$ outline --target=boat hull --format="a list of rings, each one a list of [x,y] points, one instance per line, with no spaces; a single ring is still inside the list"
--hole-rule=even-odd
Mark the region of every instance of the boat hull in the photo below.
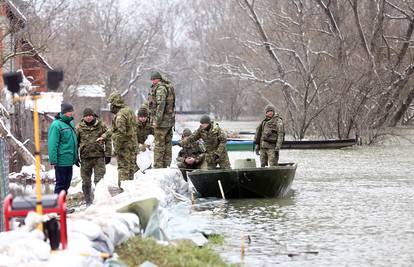
[[[357,139],[345,139],[343,140],[305,140],[289,141],[285,140],[282,144],[281,149],[338,149],[351,146],[357,144]],[[254,145],[252,140],[230,139],[227,142],[227,151],[254,151]]]
[[[293,163],[287,164],[282,164],[276,167],[258,168],[251,168],[233,169],[225,170],[221,169],[215,170],[197,170],[187,173],[188,177],[201,197],[213,197],[222,198],[218,180],[221,184],[225,198],[264,198],[285,197],[288,193],[295,175],[297,165]]]

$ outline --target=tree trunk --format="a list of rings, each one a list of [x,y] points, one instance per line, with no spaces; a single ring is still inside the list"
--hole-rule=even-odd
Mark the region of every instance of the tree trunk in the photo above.
[[[0,119],[0,137],[4,138],[9,145],[15,150],[18,155],[22,158],[24,165],[30,165],[35,164],[35,158],[30,152],[20,141],[16,139],[6,127],[2,119]]]
[[[390,121],[389,126],[394,127],[396,126],[410,106],[414,98],[414,88],[412,88],[409,94],[403,103],[398,106],[398,109],[394,114]]]

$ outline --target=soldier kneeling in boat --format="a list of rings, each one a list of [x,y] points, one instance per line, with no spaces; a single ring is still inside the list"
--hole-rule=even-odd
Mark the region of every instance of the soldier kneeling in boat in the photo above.
[[[179,168],[192,169],[206,169],[207,167],[205,163],[205,150],[203,145],[197,139],[197,141],[189,143],[183,146],[177,157],[177,165]],[[182,140],[187,137],[191,136],[192,133],[190,129],[186,128],[183,132],[182,136]]]
[[[265,118],[260,124],[257,128],[254,140],[256,154],[260,156],[261,167],[272,166],[277,166],[279,158],[279,151],[283,143],[284,131],[283,121],[281,117],[275,112],[275,108],[269,104],[265,109]]]
[[[210,117],[206,115],[203,115],[200,120],[200,126],[191,136],[187,137],[180,141],[180,146],[186,145],[189,143],[194,142],[200,139],[204,141],[206,153],[205,159],[207,164],[207,169],[214,169],[218,166],[222,169],[229,169],[231,168],[226,146],[227,142],[227,137],[225,132],[219,127],[218,123],[211,121]]]

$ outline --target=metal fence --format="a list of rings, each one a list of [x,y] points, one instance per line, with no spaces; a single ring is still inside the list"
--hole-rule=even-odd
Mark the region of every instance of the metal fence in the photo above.
[[[8,155],[6,149],[6,144],[4,140],[0,138],[0,198],[1,202],[0,207],[0,231],[4,231],[4,226],[3,205],[3,201],[5,197],[8,193],[8,168],[9,164],[8,159]]]

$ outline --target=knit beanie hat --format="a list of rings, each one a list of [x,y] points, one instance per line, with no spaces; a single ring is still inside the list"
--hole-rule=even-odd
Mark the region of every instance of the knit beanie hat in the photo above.
[[[71,112],[74,111],[72,104],[71,104],[67,102],[62,102],[61,105],[61,113],[63,114],[67,112]]]

